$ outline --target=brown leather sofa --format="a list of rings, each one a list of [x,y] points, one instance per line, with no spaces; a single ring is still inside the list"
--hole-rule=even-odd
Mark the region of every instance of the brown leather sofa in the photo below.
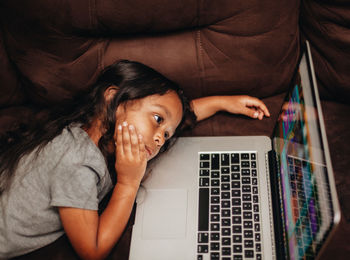
[[[264,0],[218,0],[214,1],[204,0],[129,0],[123,1],[101,0],[33,0],[29,1],[13,0],[0,0],[0,133],[10,129],[14,124],[35,118],[39,111],[58,104],[92,83],[103,68],[118,59],[136,60],[151,66],[182,86],[189,98],[218,94],[246,94],[262,98],[269,108],[272,116],[262,121],[221,113],[198,124],[196,128],[183,134],[196,136],[215,135],[271,135],[278,112],[298,61],[301,43],[306,39],[310,42],[320,92],[339,199],[343,215],[340,227],[321,259],[346,259],[350,254],[350,247],[347,241],[350,234],[350,180],[348,176],[350,167],[350,104],[350,3],[345,0]],[[48,246],[19,259],[78,259],[65,236]],[[130,224],[120,241],[110,255],[109,259],[127,259],[131,230]]]

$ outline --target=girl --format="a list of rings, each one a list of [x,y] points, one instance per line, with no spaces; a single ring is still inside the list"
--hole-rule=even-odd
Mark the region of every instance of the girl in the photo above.
[[[261,119],[270,114],[263,102],[256,98],[245,96],[214,96],[194,100],[189,103],[178,86],[152,69],[137,62],[120,61],[105,69],[89,92],[82,95],[70,105],[66,104],[43,123],[27,130],[18,131],[4,137],[1,143],[0,168],[0,258],[7,258],[27,253],[51,243],[65,232],[77,253],[84,259],[101,259],[106,257],[121,235],[129,218],[140,183],[145,173],[147,162],[166,149],[185,126],[209,117],[220,110],[242,114]],[[110,189],[112,195],[103,213],[98,215],[98,204]]]

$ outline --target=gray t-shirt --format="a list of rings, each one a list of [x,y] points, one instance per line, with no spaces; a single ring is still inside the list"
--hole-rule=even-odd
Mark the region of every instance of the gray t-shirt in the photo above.
[[[103,155],[84,130],[77,126],[72,126],[64,129],[62,133],[45,146],[37,158],[33,152],[22,158],[18,167],[10,189],[0,197],[0,259],[21,255],[42,247],[54,241],[64,233],[57,207],[61,206],[97,210],[99,203],[112,187],[112,184]]]

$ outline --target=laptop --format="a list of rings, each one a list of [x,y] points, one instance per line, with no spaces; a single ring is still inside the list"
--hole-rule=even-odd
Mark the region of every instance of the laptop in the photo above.
[[[181,137],[168,152],[160,157],[151,168],[152,172],[142,184],[136,199],[137,203],[129,256],[129,260],[172,260],[285,259],[314,259],[318,257],[331,237],[341,217],[324,125],[309,46],[306,42],[291,88],[284,102],[272,137],[262,136]]]

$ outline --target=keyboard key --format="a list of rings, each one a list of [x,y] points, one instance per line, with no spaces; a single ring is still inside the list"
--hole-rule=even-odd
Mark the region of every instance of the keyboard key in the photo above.
[[[234,180],[240,180],[240,174],[238,173],[232,173],[231,175],[231,179]]]
[[[200,188],[201,187],[205,187],[209,186],[209,178],[202,177],[201,179],[200,177],[199,183]]]
[[[250,166],[250,162],[248,161],[242,161],[241,163],[241,167],[244,168],[249,168]]]
[[[254,214],[254,220],[255,222],[259,222],[259,218],[260,220],[259,214]]]
[[[200,188],[199,191],[199,219],[198,230],[201,231],[208,231],[209,225],[209,189],[207,188]]]
[[[221,174],[229,174],[230,172],[230,168],[228,167],[222,167],[221,170]]]
[[[228,182],[229,184],[230,180],[230,176],[228,175],[222,175],[221,178],[221,182],[226,183],[224,182]]]
[[[242,241],[242,236],[240,235],[233,235],[233,242],[236,243],[241,243]]]
[[[209,176],[209,170],[205,169],[201,169],[200,172],[200,176]]]
[[[200,154],[200,160],[209,160],[210,156],[209,154]]]
[[[220,196],[211,196],[211,202],[212,204],[216,204],[220,203]]]
[[[253,228],[253,222],[251,221],[243,221],[243,224],[244,228]]]
[[[220,188],[211,188],[211,195],[216,195],[220,194]]]
[[[240,181],[232,181],[231,184],[232,189],[239,189],[240,187]]]
[[[240,225],[235,225],[233,226],[232,227],[232,232],[235,233],[242,233],[242,226]]]
[[[251,193],[251,186],[249,185],[242,185],[242,192]]]
[[[211,244],[210,242],[210,250],[212,251],[216,251],[220,249],[220,244],[216,242],[212,242]]]
[[[251,194],[247,193],[248,194],[243,193],[245,194],[242,194],[242,200],[245,201],[251,201]]]
[[[197,252],[200,253],[208,253],[208,245],[198,245]]]
[[[225,190],[230,190],[230,183],[223,183],[221,184],[221,188],[224,192],[224,190],[227,191]]]
[[[220,212],[220,206],[218,205],[211,205],[210,210],[210,212]]]
[[[242,177],[242,184],[250,184],[250,177]]]
[[[251,167],[254,168],[256,168],[256,161],[252,161],[251,163]]]
[[[208,243],[209,237],[208,233],[206,232],[204,233],[198,233],[198,243]]]
[[[231,192],[222,192],[221,195],[221,199],[230,199],[231,198],[230,193]]]
[[[255,232],[260,232],[260,224],[259,223],[255,223],[254,228]]]
[[[210,239],[213,241],[219,241],[220,239],[220,233],[212,232],[210,235]]]
[[[251,210],[252,208],[252,203],[246,202],[248,203],[243,203],[243,209],[246,210]]]
[[[247,153],[242,153],[241,155],[241,159],[244,160],[249,160],[249,154]]]
[[[244,175],[245,176],[249,176],[250,174],[250,169],[242,169],[241,174],[242,172],[242,177]]]
[[[242,251],[242,245],[233,245],[233,252],[236,253],[241,253]]]
[[[222,255],[231,255],[231,248],[229,247],[223,247],[222,250]]]
[[[211,157],[211,169],[214,170],[218,170],[220,166],[220,161],[219,154],[212,154]]]
[[[243,212],[243,219],[252,219],[252,212],[248,212],[247,211]]]
[[[238,153],[234,153],[232,154],[231,155],[231,164],[235,164],[239,163],[240,159],[239,158],[239,154]]]
[[[221,233],[223,236],[230,236],[231,235],[231,231],[230,228],[222,228]]]
[[[251,153],[251,160],[256,160],[256,154],[255,153]]]
[[[256,242],[260,242],[261,240],[260,233],[256,233],[255,236],[255,240]]]
[[[232,205],[235,206],[240,206],[241,204],[241,198],[232,198]]]
[[[244,246],[247,248],[253,248],[254,245],[253,240],[245,240],[244,242]]]
[[[221,207],[224,208],[230,208],[231,204],[230,201],[226,200],[223,200],[221,203]]]
[[[241,217],[242,216],[233,216],[232,219],[233,224],[241,224],[241,220],[242,222]]]
[[[261,252],[261,245],[262,244],[258,243],[256,245],[256,250],[257,252]]]
[[[230,217],[231,216],[231,212],[230,209],[224,209],[221,211],[222,217]]]
[[[221,226],[231,226],[231,219],[229,218],[222,218],[221,224],[223,225]]]
[[[232,214],[235,215],[241,215],[242,209],[241,211],[241,207],[232,207]]]
[[[211,182],[211,186],[214,187],[220,186],[220,180],[218,179],[212,179]]]
[[[253,177],[257,177],[257,170],[255,169],[252,170],[252,175]]]
[[[200,164],[200,168],[209,168],[209,161],[201,161]]]
[[[251,230],[244,230],[244,238],[253,238],[253,231]]]
[[[220,214],[211,214],[210,220],[213,222],[219,222],[220,220]]]
[[[220,172],[218,171],[211,171],[211,178],[219,178],[220,176]]]
[[[218,252],[211,252],[210,257],[211,260],[220,260],[220,253]]]
[[[241,195],[241,191],[239,190],[232,190],[232,197],[240,197]]]
[[[219,231],[220,229],[220,224],[218,223],[211,223],[210,226],[210,230],[213,231]]]
[[[258,184],[257,179],[258,178],[252,178],[252,185],[257,185]]]
[[[240,166],[238,165],[231,165],[231,171],[234,172],[239,172],[240,170]]]
[[[254,256],[254,251],[252,250],[245,250],[244,252],[244,256],[247,258],[253,258]]]
[[[230,164],[230,158],[229,154],[221,154],[221,164],[222,166],[226,166]]]

